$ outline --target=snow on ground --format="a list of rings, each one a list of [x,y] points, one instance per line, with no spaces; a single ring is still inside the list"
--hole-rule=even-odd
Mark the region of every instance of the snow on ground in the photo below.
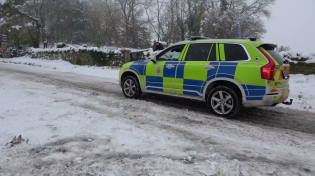
[[[102,171],[106,165],[98,160],[125,157],[127,161],[122,161],[122,163],[107,163],[106,169],[109,171],[118,175],[122,172],[129,174],[122,168],[117,167],[118,164],[127,164],[128,160],[139,159],[134,164],[143,164],[150,168],[153,163],[142,163],[141,157],[162,157],[156,161],[160,168],[168,167],[168,163],[173,163],[172,159],[164,158],[161,155],[173,156],[179,160],[188,155],[184,151],[168,150],[180,146],[185,146],[190,147],[189,143],[177,140],[173,134],[164,135],[162,131],[158,131],[150,128],[145,129],[140,125],[134,125],[123,121],[124,112],[122,114],[123,106],[119,107],[115,98],[109,96],[103,99],[107,107],[104,113],[99,113],[89,110],[89,106],[94,107],[93,102],[86,104],[87,100],[84,96],[81,97],[82,92],[72,92],[56,90],[56,86],[42,85],[37,83],[18,81],[12,76],[7,75],[1,78],[1,90],[0,111],[1,117],[0,134],[1,154],[0,163],[0,175],[7,173],[33,175],[43,174],[49,171],[46,168],[50,166],[49,173],[57,175],[61,174],[72,175],[80,172],[93,174],[97,170]],[[13,148],[3,147],[11,138],[17,134],[21,134],[29,140],[28,144],[24,144]],[[61,168],[67,168],[68,161],[72,165],[78,166],[71,171],[62,171]],[[186,170],[180,162],[174,169]],[[32,155],[37,155],[41,157],[32,160]],[[32,164],[36,167],[31,166],[22,167],[28,164]],[[68,103],[75,99],[75,105],[71,103]],[[128,106],[132,106],[132,102],[128,102]],[[27,170],[17,170],[21,168]],[[27,162],[26,158],[30,158]]]
[[[291,91],[289,99],[294,99],[294,101],[293,105],[289,106],[284,105],[280,105],[281,107],[295,109],[304,111],[315,112],[315,90],[314,92],[315,84],[315,75],[305,75],[297,74],[295,75],[291,75],[290,82],[290,89]]]
[[[23,64],[50,69],[52,69],[58,72],[70,72],[79,74],[84,75],[92,76],[101,77],[105,78],[107,82],[118,83],[119,71],[118,69],[112,69],[108,67],[99,67],[83,66],[73,65],[67,61],[59,60],[32,59],[27,57],[21,57],[23,58],[4,59],[0,59],[0,62],[6,62],[14,64]],[[315,91],[311,91],[315,86],[315,75],[291,75],[290,81],[290,85],[291,93],[289,99],[293,99],[294,103],[292,106],[280,105],[282,107],[300,110],[304,111],[315,112]]]
[[[0,65],[0,164],[0,175],[123,175],[217,175],[228,176],[271,175],[313,175],[315,170],[315,140],[314,135],[285,129],[267,128],[216,117],[192,111],[165,106],[141,100],[130,100],[107,93],[96,92],[89,89],[81,89],[71,85],[66,85],[53,79],[2,70]],[[12,147],[4,145],[11,141],[13,136],[21,135],[26,141]],[[40,69],[44,69],[35,66],[33,70]],[[25,66],[19,66],[20,71]]]

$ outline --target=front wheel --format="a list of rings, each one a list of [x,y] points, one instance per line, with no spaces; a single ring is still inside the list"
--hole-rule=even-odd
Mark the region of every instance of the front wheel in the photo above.
[[[124,79],[122,83],[122,90],[124,94],[127,98],[138,98],[140,97],[142,92],[141,91],[140,85],[137,79],[133,76],[128,76],[125,78]]]
[[[211,90],[209,94],[208,93],[207,104],[210,109],[212,113],[218,116],[229,118],[231,118],[238,114],[242,107],[242,102],[241,97],[236,90],[230,87],[224,86],[218,86]]]

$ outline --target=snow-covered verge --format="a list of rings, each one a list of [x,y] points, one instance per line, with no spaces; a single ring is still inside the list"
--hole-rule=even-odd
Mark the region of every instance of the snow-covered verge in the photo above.
[[[315,137],[311,134],[275,128],[264,128],[199,113],[161,105],[141,100],[130,100],[110,94],[78,89],[71,85],[67,87],[60,82],[53,82],[49,79],[7,72],[0,70],[1,77],[0,82],[0,175],[135,175],[203,175],[232,176],[269,175],[284,175],[288,176],[299,175],[312,176],[315,170]],[[11,141],[13,136],[21,135],[26,140],[17,145],[5,144]]]
[[[307,63],[315,63],[315,53],[298,52],[298,51],[291,50],[289,51],[284,51],[280,52],[280,55],[284,58],[289,60],[293,62],[302,61],[306,62]]]
[[[0,79],[1,90],[0,109],[0,141],[1,147],[0,156],[0,175],[48,175],[75,175],[79,174],[92,175],[100,174],[113,175],[119,175],[150,174],[153,169],[157,173],[193,172],[193,168],[185,168],[183,163],[188,155],[185,151],[173,150],[181,146],[190,146],[190,144],[179,140],[172,134],[165,135],[162,131],[158,131],[149,126],[134,125],[123,118],[133,118],[123,111],[125,105],[133,106],[133,102],[127,102],[123,104],[114,97],[108,96],[101,99],[106,107],[103,112],[97,113],[90,109],[97,108],[93,102],[89,103],[91,97],[98,99],[96,93],[84,93],[76,91],[59,90],[54,86],[43,85],[36,83],[19,81],[13,76],[6,75]],[[16,134],[21,134],[24,139],[28,141],[16,146],[6,145]],[[193,160],[188,157],[187,162]]]
[[[59,60],[32,59],[27,57],[21,57],[23,58],[4,59],[0,59],[0,62],[5,63],[18,64],[22,64],[32,66],[45,68],[54,70],[58,72],[70,72],[79,74],[84,75],[92,76],[101,77],[105,78],[107,82],[118,83],[119,71],[118,69],[114,69],[107,67],[101,67],[81,66],[73,65],[67,61]],[[282,107],[300,110],[305,111],[315,112],[315,91],[312,91],[315,86],[315,75],[291,75],[290,81],[290,85],[291,93],[289,99],[293,99],[294,101],[293,105],[289,106],[281,105]]]
[[[21,58],[4,59],[0,59],[0,63],[22,64],[25,65],[44,68],[55,70],[57,72],[68,72],[75,73],[83,75],[101,77],[106,79],[106,82],[118,83],[118,81],[119,69],[116,69],[108,67],[104,67],[86,66],[73,65],[67,61],[61,60],[52,60],[38,59],[34,59],[27,57],[19,57]]]
[[[281,105],[282,107],[300,110],[304,111],[315,112],[315,90],[314,92],[315,84],[315,75],[305,75],[297,74],[295,75],[291,75],[290,82],[290,91],[291,91],[289,99],[293,99],[294,101],[293,105],[289,106],[283,105]]]

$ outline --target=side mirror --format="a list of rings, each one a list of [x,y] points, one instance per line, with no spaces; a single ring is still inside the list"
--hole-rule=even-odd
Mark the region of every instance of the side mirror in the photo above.
[[[151,58],[150,56],[150,60],[155,64],[157,63],[156,60],[156,56],[152,56]]]

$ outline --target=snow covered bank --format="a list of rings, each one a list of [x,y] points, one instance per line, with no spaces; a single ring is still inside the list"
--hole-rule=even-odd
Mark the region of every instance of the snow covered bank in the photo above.
[[[16,64],[20,64],[29,66],[45,68],[56,71],[57,72],[70,72],[83,75],[100,77],[105,78],[106,78],[106,82],[109,82],[118,83],[119,78],[118,77],[119,73],[119,69],[116,69],[108,67],[83,66],[73,65],[70,63],[66,61],[62,60],[52,60],[38,59],[34,59],[27,57],[23,57],[19,58],[5,59],[0,59],[1,64],[6,63]]]
[[[82,174],[89,175],[100,174],[106,171],[114,175],[124,175],[122,173],[129,175],[136,171],[145,175],[146,171],[141,171],[138,166],[135,168],[130,168],[135,164],[143,165],[143,169],[154,163],[152,171],[167,173],[166,167],[172,168],[172,173],[188,171],[192,173],[192,169],[186,169],[182,162],[188,153],[169,149],[175,149],[179,146],[190,146],[189,143],[178,140],[175,135],[169,134],[165,134],[161,131],[153,128],[136,125],[124,120],[124,114],[121,108],[122,104],[118,104],[115,97],[107,96],[101,100],[107,102],[103,113],[99,113],[89,109],[95,105],[93,102],[86,104],[90,98],[97,98],[97,94],[84,93],[75,91],[62,91],[54,86],[49,86],[31,82],[25,84],[20,80],[16,80],[14,76],[5,75],[1,77],[0,82],[1,87],[0,112],[0,175],[11,173],[14,175],[45,175],[45,173],[49,173],[53,175],[73,175]],[[4,145],[8,142],[17,134],[22,135],[23,139],[28,139],[29,143],[23,142],[22,144],[12,147]],[[132,101],[126,102],[129,107],[133,105]],[[178,162],[168,158],[174,156]],[[116,160],[120,158],[123,159],[121,162]],[[174,166],[169,167],[169,163]]]
[[[315,112],[315,75],[302,75],[298,74],[296,75],[291,75],[290,82],[290,88],[291,92],[289,98],[294,99],[294,103],[290,106],[282,105],[280,106],[282,107],[300,110],[304,111]]]
[[[119,69],[112,69],[108,67],[100,67],[82,66],[72,65],[71,63],[61,60],[53,60],[33,59],[25,57],[24,58],[0,59],[0,62],[15,64],[22,64],[30,66],[40,67],[49,69],[53,70],[57,72],[70,72],[83,75],[93,76],[105,78],[104,81],[114,83],[118,83],[119,77]],[[309,76],[301,75],[291,75],[290,84],[291,93],[289,98],[294,100],[294,104],[291,106],[279,105],[282,107],[300,110],[304,111],[315,112],[315,91],[313,91],[315,84],[315,75],[307,75]]]

